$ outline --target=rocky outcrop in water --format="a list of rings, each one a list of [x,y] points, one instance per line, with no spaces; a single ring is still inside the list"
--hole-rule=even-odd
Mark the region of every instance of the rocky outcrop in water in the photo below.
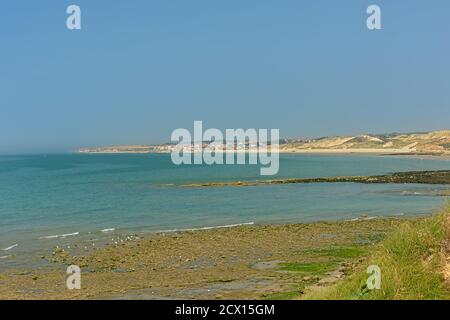
[[[427,184],[450,184],[450,170],[439,170],[435,171],[421,171],[399,172],[385,175],[369,176],[350,176],[332,177],[310,178],[293,178],[269,180],[243,181],[219,182],[198,183],[183,185],[183,187],[207,187],[254,186],[260,185],[283,184],[306,183],[333,183],[346,182],[371,184],[388,183],[404,183]]]

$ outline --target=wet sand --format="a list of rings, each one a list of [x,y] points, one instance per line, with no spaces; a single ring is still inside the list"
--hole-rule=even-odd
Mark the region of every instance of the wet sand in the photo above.
[[[345,277],[355,266],[364,262],[364,257],[370,254],[370,247],[381,240],[402,221],[397,219],[362,219],[357,221],[327,222],[304,224],[240,226],[232,228],[178,232],[152,235],[142,238],[137,238],[93,250],[81,257],[76,251],[64,251],[56,247],[49,255],[50,266],[34,270],[8,270],[0,272],[0,299],[7,299],[212,299],[286,299],[298,297],[311,287],[329,285]],[[80,266],[82,271],[81,280],[82,290],[68,290],[66,286],[66,267],[73,264]]]

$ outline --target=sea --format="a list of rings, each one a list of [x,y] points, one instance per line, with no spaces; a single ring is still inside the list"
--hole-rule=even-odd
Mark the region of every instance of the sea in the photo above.
[[[306,222],[369,219],[380,217],[421,216],[433,214],[442,208],[447,199],[438,193],[449,189],[447,185],[395,184],[321,183],[196,188],[184,186],[192,183],[238,181],[246,181],[279,178],[331,177],[349,175],[375,175],[403,171],[450,169],[450,159],[393,156],[289,154],[280,154],[280,171],[275,177],[260,176],[260,167],[256,165],[173,165],[169,154],[71,154],[0,155],[0,268],[35,265],[56,246],[69,247],[77,243],[91,247],[103,243],[114,242],[132,235],[137,236],[154,233],[207,228],[230,227],[242,224],[302,223]]]

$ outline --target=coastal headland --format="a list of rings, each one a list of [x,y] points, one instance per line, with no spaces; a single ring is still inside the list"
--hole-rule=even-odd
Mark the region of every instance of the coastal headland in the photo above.
[[[450,156],[450,130],[443,130],[441,131],[410,133],[372,134],[365,134],[349,136],[335,136],[315,138],[292,138],[280,139],[279,151],[281,153],[326,154],[368,154],[391,155],[445,156],[446,157]],[[111,146],[85,147],[78,149],[77,152],[82,153],[106,154],[141,153],[169,153],[174,149],[175,144],[165,143],[167,144],[145,145]],[[256,152],[258,148],[251,141],[234,144],[234,152]],[[226,142],[221,146],[214,142],[214,149],[228,150]],[[203,148],[212,148],[211,144],[207,142],[203,142]]]

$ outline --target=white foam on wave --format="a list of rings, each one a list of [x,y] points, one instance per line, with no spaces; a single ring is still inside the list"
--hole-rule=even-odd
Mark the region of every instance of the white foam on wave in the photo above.
[[[18,246],[18,244],[13,244],[15,245],[12,245],[8,247],[3,249],[3,251],[8,251]]]
[[[161,230],[156,232],[159,233],[164,233],[181,232],[190,231],[207,230],[225,228],[231,228],[241,226],[249,225],[253,225],[256,223],[252,222],[247,222],[245,223],[233,224],[227,225],[223,225],[207,227],[191,228],[181,229]]]
[[[52,235],[39,237],[39,239],[49,239],[62,238],[66,238],[66,237],[79,235],[79,232],[73,232],[75,233],[71,233],[59,235]]]
[[[108,228],[110,229],[106,229],[100,230],[102,233],[106,233],[115,231],[115,228]]]
[[[61,235],[61,238],[65,238],[66,237],[79,235],[79,232],[73,232],[75,233],[70,233]]]
[[[359,217],[345,220],[345,221],[350,222],[359,221],[363,221],[376,219],[379,217],[375,216],[372,216],[368,217]]]
[[[8,255],[4,256],[0,256],[0,259],[6,259],[12,257],[12,255]]]
[[[60,236],[58,235],[52,235],[48,236],[44,236],[38,238],[40,239],[50,239],[57,238]]]

